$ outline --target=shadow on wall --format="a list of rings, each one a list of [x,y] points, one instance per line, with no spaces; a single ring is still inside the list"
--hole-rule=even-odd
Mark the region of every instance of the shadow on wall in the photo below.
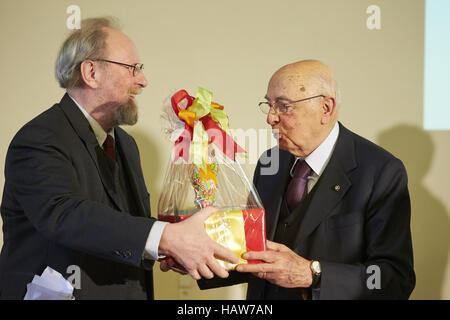
[[[433,195],[432,191],[425,186],[423,181],[432,163],[434,151],[434,144],[429,134],[421,128],[409,125],[399,125],[383,132],[377,137],[378,143],[404,162],[407,171],[409,182],[408,184],[411,198],[412,212],[411,227],[413,243],[415,269],[417,281],[411,299],[440,299],[445,275],[448,253],[450,246],[450,221],[444,205]]]

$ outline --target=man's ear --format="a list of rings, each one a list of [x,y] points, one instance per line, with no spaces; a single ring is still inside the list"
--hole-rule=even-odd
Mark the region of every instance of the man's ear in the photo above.
[[[81,64],[80,69],[81,77],[85,85],[86,85],[92,88],[98,88],[99,84],[98,81],[99,73],[98,75],[99,68],[96,68],[96,66],[94,62],[90,60],[84,60]]]
[[[330,122],[335,116],[337,111],[337,107],[335,98],[328,96],[323,99],[322,111],[323,109],[322,118],[322,124],[326,124]]]

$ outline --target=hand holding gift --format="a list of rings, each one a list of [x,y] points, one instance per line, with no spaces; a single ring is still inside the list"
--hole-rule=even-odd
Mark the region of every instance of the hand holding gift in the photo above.
[[[190,218],[178,223],[173,223],[166,226],[160,241],[159,252],[164,255],[171,257],[181,265],[194,279],[198,280],[202,277],[210,279],[216,274],[220,277],[225,278],[228,276],[228,272],[219,264],[216,258],[233,263],[237,263],[238,259],[232,252],[213,241],[209,238],[204,229],[204,221],[213,213],[218,210],[214,208],[205,208],[194,215]]]

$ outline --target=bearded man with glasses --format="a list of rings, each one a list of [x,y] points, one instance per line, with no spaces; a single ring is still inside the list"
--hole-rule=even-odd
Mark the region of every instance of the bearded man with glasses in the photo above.
[[[29,283],[49,266],[67,278],[75,265],[80,273],[74,297],[78,299],[153,299],[153,263],[162,255],[169,256],[183,266],[193,278],[227,277],[228,273],[214,258],[237,263],[238,259],[233,253],[210,239],[204,228],[204,222],[215,209],[204,209],[190,219],[176,224],[166,224],[151,217],[149,196],[142,172],[138,147],[134,139],[118,126],[135,124],[138,119],[138,111],[135,97],[148,85],[134,42],[116,27],[113,20],[105,18],[91,18],[82,22],[81,29],[71,33],[62,46],[56,62],[56,79],[66,91],[61,101],[26,124],[15,136],[8,150],[5,169],[5,184],[1,210],[3,225],[4,242],[0,258],[0,299],[23,299]]]

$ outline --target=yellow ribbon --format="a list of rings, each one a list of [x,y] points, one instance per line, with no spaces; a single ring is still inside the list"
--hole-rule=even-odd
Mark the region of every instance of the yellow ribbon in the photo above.
[[[200,171],[200,175],[203,181],[205,181],[209,179],[212,179],[215,183],[217,186],[217,179],[216,175],[211,168],[211,164],[209,164],[208,163],[206,172],[205,172],[201,169]]]
[[[195,112],[190,110],[185,110],[183,109],[179,111],[178,116],[179,118],[183,120],[191,127],[193,127],[196,119],[196,114]]]
[[[207,172],[208,154],[208,142],[209,140],[208,135],[203,126],[202,122],[198,122],[194,125],[193,132],[193,136],[190,147],[190,158],[193,164],[205,172]]]
[[[223,110],[225,108],[221,105],[211,101],[212,99],[212,92],[200,87],[198,87],[197,95],[191,106],[187,109],[196,113],[196,117],[195,120],[197,120],[209,114],[210,114],[212,119],[219,124],[219,125],[225,132],[229,133],[229,124],[228,117]]]
[[[223,110],[224,106],[211,101],[212,97],[212,92],[203,88],[199,87],[197,93],[197,95],[191,106],[186,110],[180,110],[179,117],[184,120],[193,128],[193,137],[190,149],[190,154],[193,164],[202,169],[204,174],[207,174],[208,152],[208,136],[201,121],[194,125],[195,121],[200,119],[209,114],[214,121],[226,132],[229,133],[229,126],[228,117]]]

